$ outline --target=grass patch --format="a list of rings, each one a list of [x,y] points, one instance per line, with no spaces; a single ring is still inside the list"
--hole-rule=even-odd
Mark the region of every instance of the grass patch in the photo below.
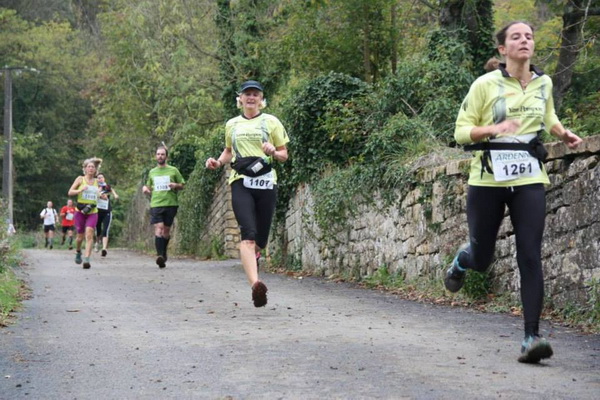
[[[17,278],[10,268],[3,268],[0,272],[0,327],[9,325],[11,314],[19,309],[22,296],[22,283]]]
[[[25,297],[25,286],[17,277],[12,269],[17,266],[21,260],[20,256],[21,242],[19,236],[4,237],[0,242],[0,326],[7,326],[10,321],[11,314],[19,309],[21,300]]]

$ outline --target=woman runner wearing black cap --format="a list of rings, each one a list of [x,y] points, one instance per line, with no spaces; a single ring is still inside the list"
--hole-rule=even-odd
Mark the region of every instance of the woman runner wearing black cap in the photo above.
[[[286,144],[290,141],[285,128],[275,116],[260,112],[266,105],[262,86],[259,82],[251,80],[243,83],[240,88],[237,104],[242,111],[241,115],[231,119],[226,123],[225,148],[217,159],[211,157],[205,161],[206,168],[213,170],[231,162],[233,170],[229,178],[232,194],[232,207],[241,232],[240,255],[243,268],[252,287],[252,297],[255,308],[267,305],[267,286],[258,279],[258,252],[266,247],[277,198],[277,173],[270,168],[273,161],[286,162],[288,155]]]

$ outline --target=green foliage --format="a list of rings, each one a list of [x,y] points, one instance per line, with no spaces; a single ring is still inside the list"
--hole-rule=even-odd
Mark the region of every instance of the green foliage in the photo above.
[[[195,136],[203,133],[222,121],[221,104],[216,101],[218,91],[212,78],[217,70],[216,40],[204,40],[212,29],[211,13],[212,5],[205,1],[192,4],[178,0],[169,0],[129,2],[118,0],[113,11],[100,15],[105,45],[104,69],[90,93],[96,111],[91,122],[91,130],[94,134],[93,145],[97,152],[105,154],[105,161],[114,167],[118,179],[128,185],[136,185],[139,172],[154,152],[155,147],[163,141],[170,146],[177,143],[190,141]]]
[[[366,277],[363,281],[367,287],[371,288],[384,286],[387,289],[402,287],[406,284],[404,274],[400,271],[396,271],[396,273],[390,273],[389,269],[387,265],[382,265],[371,275]]]
[[[169,163],[177,167],[181,173],[185,180],[187,179],[194,169],[196,165],[196,153],[199,149],[199,146],[195,143],[179,143],[169,150]]]
[[[347,101],[368,94],[368,85],[358,79],[336,73],[331,73],[310,81],[298,90],[292,98],[287,100],[284,104],[286,127],[290,134],[290,140],[289,147],[294,155],[288,164],[293,171],[293,176],[288,175],[288,179],[296,184],[302,182],[307,182],[318,175],[326,164],[341,165],[346,164],[348,160],[359,155],[361,145],[365,140],[360,137],[355,137],[328,135],[327,126],[324,120],[325,115],[340,102]]]
[[[562,124],[583,137],[600,134],[600,68],[597,61],[593,61],[593,58],[589,57],[580,64],[574,73],[572,80],[571,87],[563,101],[561,109]]]
[[[575,325],[582,326],[594,332],[600,332],[600,280],[593,278],[585,282],[585,287],[588,299],[586,303],[574,302],[570,302],[560,309],[555,311],[554,314],[569,323]],[[552,304],[551,298],[550,303]]]
[[[335,73],[331,73],[298,85],[282,102],[280,110],[286,116],[282,119],[291,139],[288,145],[290,157],[286,164],[275,164],[278,175],[283,178],[279,180],[277,214],[278,220],[283,221],[289,200],[299,184],[313,181],[318,178],[326,168],[346,165],[351,160],[360,156],[365,136],[337,135],[332,132],[336,123],[328,122],[325,116],[346,112],[339,106],[345,102],[352,103],[369,93],[369,86],[358,79]],[[342,117],[337,122],[345,121]]]
[[[224,147],[224,128],[213,129],[208,137],[199,139],[197,146],[198,149],[195,156],[197,161],[196,165],[186,182],[186,189],[179,195],[180,206],[178,215],[180,240],[180,250],[185,253],[196,254],[202,245],[199,233],[205,229],[209,211],[213,201],[214,191],[224,172],[222,168],[212,171],[205,168],[205,160],[220,155]],[[209,247],[210,253],[214,250]]]
[[[238,114],[235,101],[240,82],[250,79],[259,80],[265,89],[265,94],[269,96],[274,93],[280,82],[288,75],[289,67],[286,56],[280,53],[281,48],[275,44],[275,40],[268,35],[285,23],[285,15],[277,4],[270,0],[217,0],[216,5],[215,22],[218,34],[218,39],[221,44],[217,50],[219,55],[219,76],[222,88],[221,97],[226,117],[232,117]]]
[[[224,247],[224,242],[223,238],[216,236],[212,236],[209,242],[204,242],[200,243],[198,252],[198,256],[204,258],[218,260],[226,259]]]
[[[491,292],[492,287],[491,280],[491,276],[489,271],[483,272],[472,271],[468,271],[466,276],[464,285],[461,291],[465,295],[471,299],[476,301],[481,300],[485,300]]]
[[[452,134],[457,111],[474,78],[473,74],[469,72],[470,59],[465,45],[449,37],[443,37],[434,31],[431,35],[430,54],[426,57],[417,57],[405,60],[399,65],[396,75],[387,78],[378,90],[375,108],[382,114],[382,119],[387,118],[400,112],[408,116],[422,116],[432,128],[435,136],[441,138],[449,144]]]
[[[7,325],[10,313],[14,311],[18,308],[19,304],[20,283],[10,268],[0,268],[0,327]]]
[[[11,312],[15,311],[19,305],[19,301],[21,284],[14,274],[12,269],[19,264],[18,243],[15,236],[9,236],[7,233],[7,228],[5,210],[4,204],[1,204],[4,211],[0,221],[0,327],[5,326],[8,322],[8,318]]]
[[[80,171],[79,164],[85,156],[82,148],[88,143],[82,134],[92,111],[89,103],[83,95],[92,75],[93,65],[98,62],[93,53],[86,49],[80,33],[71,29],[68,23],[52,22],[42,22],[35,24],[24,21],[11,10],[0,9],[0,64],[14,67],[33,66],[40,73],[12,71],[13,105],[13,133],[15,181],[14,204],[16,227],[20,230],[33,228],[39,224],[38,214],[49,199],[59,205],[66,196],[67,189]]]

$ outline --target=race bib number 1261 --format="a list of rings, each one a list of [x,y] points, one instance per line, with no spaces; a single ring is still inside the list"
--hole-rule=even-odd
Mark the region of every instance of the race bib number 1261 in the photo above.
[[[494,177],[496,181],[506,181],[513,180],[524,177],[534,177],[541,173],[539,162],[536,158],[532,156],[526,151],[491,150],[490,153],[493,167]]]

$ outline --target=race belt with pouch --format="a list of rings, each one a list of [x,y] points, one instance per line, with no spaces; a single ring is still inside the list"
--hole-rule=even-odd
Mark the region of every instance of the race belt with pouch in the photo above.
[[[237,172],[243,175],[250,177],[257,177],[266,174],[272,170],[272,166],[269,158],[260,157],[256,156],[252,156],[248,157],[236,157],[236,160],[230,166]]]
[[[96,205],[95,204],[83,203],[77,203],[76,206],[78,210],[82,213],[87,215],[88,214],[92,212],[96,207]]]
[[[533,134],[520,135],[519,137],[526,139],[530,138],[529,142],[517,142],[509,140],[517,140],[516,137],[505,137],[463,146],[465,151],[483,151],[481,158],[481,178],[484,172],[493,174],[496,181],[504,181],[517,179],[521,177],[530,177],[535,176],[541,172],[543,163],[547,159],[548,153],[540,139],[541,131]]]

